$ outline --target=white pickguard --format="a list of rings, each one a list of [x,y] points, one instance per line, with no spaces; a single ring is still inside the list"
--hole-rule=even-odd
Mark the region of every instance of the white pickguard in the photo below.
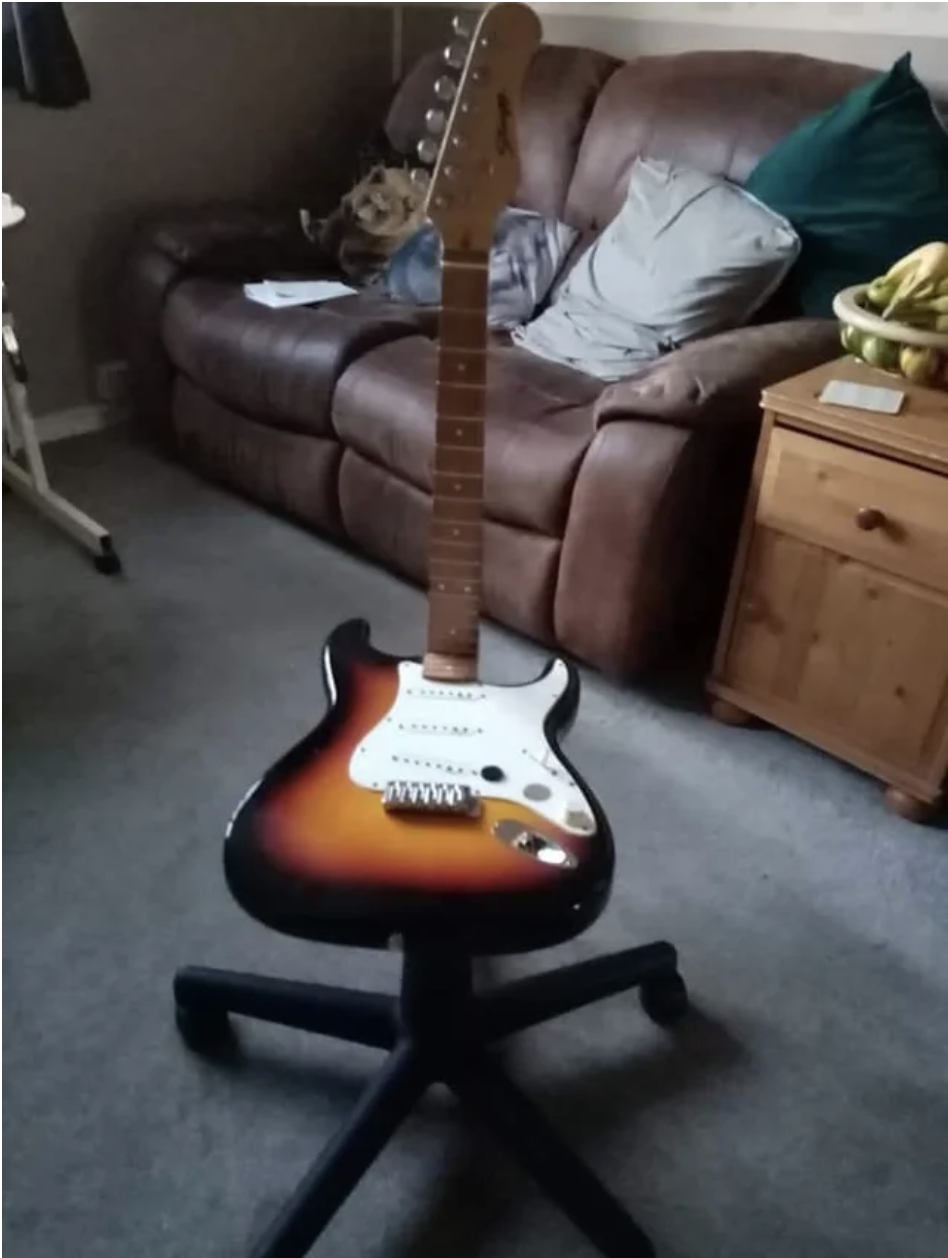
[[[392,780],[466,786],[485,799],[513,802],[529,807],[546,820],[572,834],[589,835],[595,831],[595,820],[585,795],[547,743],[543,728],[548,712],[568,686],[568,669],[559,659],[545,676],[526,686],[500,687],[477,682],[456,684],[425,680],[420,663],[400,662],[398,695],[389,713],[357,746],[348,766],[351,780],[356,784],[382,793]],[[481,770],[494,765],[504,773],[500,781],[486,781]]]

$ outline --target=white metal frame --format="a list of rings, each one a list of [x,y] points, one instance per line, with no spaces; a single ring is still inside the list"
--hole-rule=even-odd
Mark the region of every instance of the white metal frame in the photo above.
[[[2,359],[3,381],[3,426],[4,440],[2,464],[2,483],[92,554],[98,570],[109,573],[120,571],[120,561],[114,549],[109,532],[53,489],[50,484],[27,395],[26,374],[16,338],[12,315],[3,289]]]

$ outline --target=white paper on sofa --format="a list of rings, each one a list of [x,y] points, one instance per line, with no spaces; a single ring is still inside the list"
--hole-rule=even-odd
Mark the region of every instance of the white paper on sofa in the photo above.
[[[260,282],[244,284],[244,295],[254,301],[272,308],[278,308],[317,304],[336,298],[354,294],[357,290],[345,283],[329,280],[264,280]]]

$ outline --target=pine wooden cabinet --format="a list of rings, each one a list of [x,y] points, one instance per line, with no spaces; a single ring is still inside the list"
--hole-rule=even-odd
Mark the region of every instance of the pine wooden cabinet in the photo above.
[[[734,724],[759,717],[837,755],[887,783],[886,803],[901,815],[922,821],[940,804],[948,766],[948,394],[909,385],[844,358],[774,386],[763,394],[764,420],[730,592],[708,689],[714,716]],[[897,417],[827,405],[817,399],[831,378],[904,389],[907,396]]]

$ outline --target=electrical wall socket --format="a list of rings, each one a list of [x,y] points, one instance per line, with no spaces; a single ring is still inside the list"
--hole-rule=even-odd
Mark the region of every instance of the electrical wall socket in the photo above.
[[[98,364],[95,369],[95,384],[97,400],[110,409],[120,410],[128,404],[128,363],[124,360],[112,360]]]

